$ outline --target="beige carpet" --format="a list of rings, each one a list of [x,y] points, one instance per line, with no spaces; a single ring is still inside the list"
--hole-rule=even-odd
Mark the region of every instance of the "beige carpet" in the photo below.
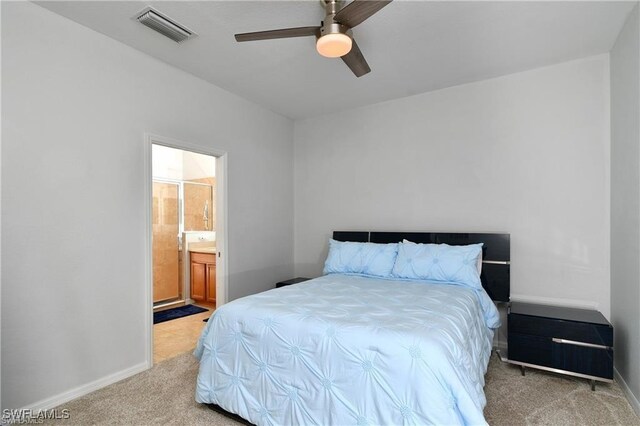
[[[526,375],[522,376],[519,367],[502,362],[493,354],[486,377],[485,394],[487,398],[487,405],[484,412],[487,422],[492,425],[640,425],[640,420],[635,414],[617,383],[596,385],[596,392],[592,391],[588,380],[573,378],[531,369],[526,369]]]
[[[519,368],[503,363],[494,354],[490,363],[485,390],[488,402],[485,412],[486,419],[492,425],[640,425],[640,420],[635,415],[617,384],[598,384],[596,391],[592,392],[587,381],[530,370],[522,378]],[[150,370],[59,407],[70,409],[70,419],[58,423],[83,425],[96,424],[110,425],[183,424],[225,426],[238,426],[236,422],[218,414],[194,401],[194,390],[198,364],[189,352],[175,358],[162,362]]]

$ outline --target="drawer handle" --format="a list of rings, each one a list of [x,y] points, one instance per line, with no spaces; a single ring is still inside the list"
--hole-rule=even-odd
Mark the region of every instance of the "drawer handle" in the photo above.
[[[483,265],[484,264],[501,265],[510,265],[510,261],[500,261],[486,260],[482,260]]]
[[[595,344],[576,341],[559,338],[552,338],[552,341],[556,343],[573,345],[575,346],[579,346],[592,348],[603,349],[607,350],[612,348],[608,346]]]

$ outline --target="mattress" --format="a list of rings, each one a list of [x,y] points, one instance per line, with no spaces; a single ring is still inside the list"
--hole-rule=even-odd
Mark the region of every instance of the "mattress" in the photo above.
[[[194,354],[201,360],[196,389],[196,400],[201,403],[213,403],[258,425],[319,424],[323,425],[426,424],[486,424],[482,413],[486,402],[483,390],[485,374],[491,351],[496,309],[483,291],[453,284],[399,281],[333,274],[302,283],[272,290],[233,301],[216,310],[203,331]]]

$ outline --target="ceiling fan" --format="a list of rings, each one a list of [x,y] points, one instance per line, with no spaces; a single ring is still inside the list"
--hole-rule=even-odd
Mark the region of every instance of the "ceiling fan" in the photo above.
[[[324,5],[326,15],[320,26],[315,26],[291,28],[236,34],[235,39],[239,42],[285,38],[312,36],[317,37],[316,46],[317,50],[322,56],[333,58],[340,57],[357,77],[368,74],[371,70],[352,35],[352,29],[376,13],[393,0],[354,0],[343,8],[341,0],[320,0]]]

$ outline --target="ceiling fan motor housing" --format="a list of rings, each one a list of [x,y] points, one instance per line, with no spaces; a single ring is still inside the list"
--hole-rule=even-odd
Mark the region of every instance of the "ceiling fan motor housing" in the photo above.
[[[326,20],[322,24],[320,31],[319,37],[329,34],[343,34],[347,35],[352,39],[352,33],[351,29],[341,24],[331,21]]]
[[[324,20],[321,24],[319,37],[329,34],[345,34],[352,38],[352,33],[350,28],[335,21],[334,17],[342,7],[342,0],[321,0],[325,7],[326,15]]]

